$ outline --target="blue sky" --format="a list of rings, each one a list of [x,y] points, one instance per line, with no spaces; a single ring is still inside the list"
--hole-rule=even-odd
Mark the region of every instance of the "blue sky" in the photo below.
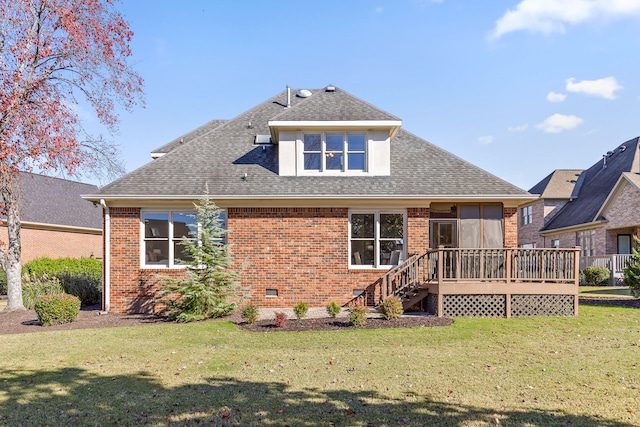
[[[294,88],[319,88],[332,84],[401,118],[405,129],[526,190],[555,169],[587,168],[609,150],[640,134],[640,39],[638,35],[640,0],[489,0],[449,0],[187,1],[128,1],[119,5],[134,30],[133,64],[145,80],[146,106],[121,115],[120,131],[115,137],[130,172],[148,162],[153,149],[213,119],[230,119],[283,90],[287,84]]]

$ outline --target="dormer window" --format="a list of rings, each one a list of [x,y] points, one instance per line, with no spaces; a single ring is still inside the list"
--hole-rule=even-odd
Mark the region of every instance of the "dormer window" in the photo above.
[[[323,133],[305,133],[303,136],[303,156],[304,170],[309,171],[328,172],[365,171],[366,159],[366,138],[364,133]]]

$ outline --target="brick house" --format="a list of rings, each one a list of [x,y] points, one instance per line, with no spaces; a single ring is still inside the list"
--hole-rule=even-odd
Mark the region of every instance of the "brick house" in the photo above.
[[[601,265],[610,268],[616,280],[622,277],[622,270],[633,246],[633,236],[640,236],[640,165],[639,138],[634,138],[609,151],[597,162],[587,170],[555,170],[528,191],[541,197],[521,207],[519,213],[520,223],[518,241],[519,246],[545,248],[579,246],[581,251],[581,269],[591,265]]]
[[[252,289],[251,301],[260,307],[290,307],[301,301],[320,307],[333,300],[343,304],[358,299],[373,305],[389,294],[411,295],[406,305],[429,305],[431,311],[447,315],[447,291],[458,302],[461,293],[476,306],[495,305],[498,315],[508,316],[511,290],[524,295],[534,293],[529,285],[513,286],[512,257],[519,255],[508,251],[517,245],[517,206],[534,198],[530,194],[400,128],[401,120],[333,86],[314,90],[285,91],[230,120],[214,120],[152,152],[153,161],[86,197],[105,207],[105,310],[120,312],[153,311],[158,275],[182,275],[180,240],[189,228],[189,213],[207,187],[210,196],[223,210],[234,263],[246,265],[240,280]],[[573,290],[558,284],[550,293],[569,295],[573,315]],[[487,288],[491,274],[500,278],[501,290]],[[499,299],[486,303],[487,294],[500,293]],[[470,291],[469,281],[487,282]],[[463,280],[459,270],[465,261],[467,279]],[[445,277],[463,287],[446,287]],[[496,266],[488,269],[488,253]],[[573,278],[563,281],[573,286]]]
[[[103,245],[102,232],[102,208],[82,199],[81,195],[95,193],[99,189],[94,185],[31,173],[21,172],[18,177],[19,201],[21,223],[22,263],[41,257],[49,257],[53,258],[68,257],[78,258],[83,257],[91,257],[102,258]],[[0,216],[0,242],[8,239],[7,229]]]

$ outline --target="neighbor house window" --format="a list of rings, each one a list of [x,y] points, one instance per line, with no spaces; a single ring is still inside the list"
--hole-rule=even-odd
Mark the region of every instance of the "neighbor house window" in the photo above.
[[[350,212],[350,266],[355,267],[387,267],[400,264],[405,258],[405,243],[406,216],[404,212],[393,212],[372,211],[368,212]]]
[[[309,133],[303,135],[303,166],[305,171],[332,172],[365,171],[366,159],[366,143],[365,134],[355,133]]]
[[[532,214],[532,206],[527,206],[521,209],[521,221],[522,225],[531,224],[533,215]]]
[[[560,248],[560,240],[558,239],[553,239],[552,242],[552,248]]]
[[[170,211],[158,212],[142,212],[142,265],[147,266],[154,266],[173,267],[182,265],[191,260],[182,242],[185,239],[195,240],[198,235],[198,225],[195,212],[177,211]],[[220,218],[224,227],[226,228],[226,215],[223,211]]]
[[[596,230],[588,230],[584,231],[577,232],[576,239],[576,245],[580,247],[582,256],[595,256],[595,238]]]

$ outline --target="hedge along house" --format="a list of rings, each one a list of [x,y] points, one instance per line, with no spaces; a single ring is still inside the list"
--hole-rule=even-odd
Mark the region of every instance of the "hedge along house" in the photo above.
[[[562,301],[548,314],[575,314],[576,287],[573,251],[546,251],[545,259],[560,255],[570,263],[562,266],[560,276],[548,277],[532,272],[522,281],[523,270],[515,260],[527,258],[531,266],[538,253],[519,254],[514,248],[517,243],[517,206],[533,199],[530,194],[401,129],[401,120],[335,87],[313,90],[285,91],[228,121],[214,120],[152,152],[153,161],[86,197],[105,206],[105,310],[120,312],[153,311],[158,276],[182,275],[180,239],[188,232],[193,205],[206,191],[223,211],[234,264],[244,264],[241,281],[252,289],[251,301],[260,307],[290,307],[302,300],[319,307],[333,300],[345,305],[355,299],[374,305],[389,295],[402,295],[406,306],[418,305],[440,315],[511,315],[511,294],[543,296]]]

